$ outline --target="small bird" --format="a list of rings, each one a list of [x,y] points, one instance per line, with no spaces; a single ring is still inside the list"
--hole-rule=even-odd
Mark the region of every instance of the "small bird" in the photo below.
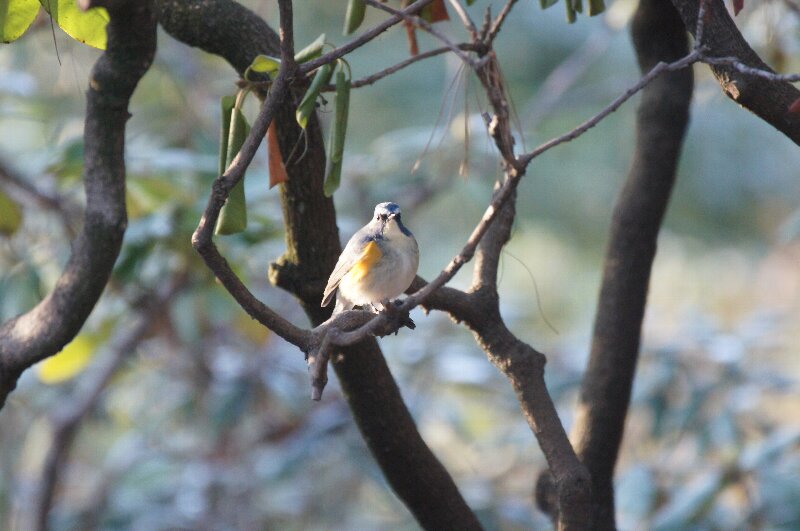
[[[413,235],[402,223],[400,206],[392,202],[385,202],[376,205],[372,220],[352,236],[339,258],[326,286],[321,307],[329,305],[338,289],[337,299],[334,314],[358,306],[370,304],[376,310],[376,303],[382,305],[389,300],[402,294],[411,284],[416,275],[419,261],[418,245]]]

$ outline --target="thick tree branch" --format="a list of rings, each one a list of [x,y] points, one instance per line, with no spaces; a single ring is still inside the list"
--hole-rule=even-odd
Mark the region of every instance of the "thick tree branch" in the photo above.
[[[62,349],[77,334],[103,291],[119,252],[127,222],[125,204],[124,130],[129,114],[127,109],[130,96],[152,61],[156,43],[155,21],[148,2],[130,1],[109,3],[108,45],[106,51],[94,66],[89,83],[85,129],[84,181],[87,197],[83,228],[74,243],[69,260],[53,291],[32,310],[5,323],[0,328],[0,408],[7,396],[15,387],[17,378],[24,369]]]
[[[406,407],[374,338],[369,338],[356,345],[336,351],[333,357],[334,365],[357,424],[392,487],[423,527],[430,529],[480,529],[478,521],[464,501],[450,476],[422,440]],[[283,257],[269,268],[272,282],[296,295],[314,324],[319,324],[329,317],[331,308],[320,308],[319,304],[326,279],[341,251],[332,200],[322,194],[325,165],[324,147],[317,119],[313,117],[307,129],[309,147],[305,157],[287,167],[289,179],[280,189],[286,229],[287,250]],[[185,2],[163,0],[157,3],[160,20],[168,32],[178,39],[224,57],[241,73],[258,53],[276,54],[278,43],[273,31],[256,15],[227,0],[200,0]],[[275,114],[281,151],[285,154],[290,152],[300,133],[294,118],[295,95],[287,91],[276,105]],[[417,10],[429,1],[425,0],[410,6]],[[338,57],[328,54],[319,60],[331,61]],[[383,22],[381,32],[392,25]],[[299,344],[306,340],[297,336]],[[306,63],[303,68],[315,68]]]
[[[579,409],[573,435],[578,453],[591,474],[594,499],[592,522],[595,529],[615,529],[613,473],[622,437],[639,350],[640,334],[652,264],[655,255],[657,238],[673,185],[681,147],[687,126],[693,82],[692,69],[685,68],[659,76],[644,88],[637,118],[637,145],[627,181],[620,194],[614,213],[595,325],[590,360],[581,389]],[[632,36],[642,72],[653,71],[654,66],[686,56],[688,49],[685,28],[669,0],[641,0],[632,25]],[[538,490],[547,490],[545,478]]]
[[[726,95],[754,113],[780,131],[796,143],[800,144],[800,115],[788,112],[789,106],[800,97],[800,91],[786,81],[777,81],[746,71],[750,68],[769,73],[775,73],[752,49],[743,37],[728,13],[726,6],[721,0],[707,0],[706,12],[700,44],[708,50],[707,55],[711,57],[711,69]],[[698,26],[698,12],[700,0],[672,0],[686,28],[694,35]],[[731,62],[730,58],[737,58],[740,63]],[[721,61],[716,61],[712,58],[725,58]]]

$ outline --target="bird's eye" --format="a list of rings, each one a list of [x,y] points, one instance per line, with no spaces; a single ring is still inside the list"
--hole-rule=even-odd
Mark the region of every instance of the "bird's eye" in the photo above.
[[[384,213],[380,214],[378,215],[380,216],[378,216],[381,221],[386,221],[388,216]]]

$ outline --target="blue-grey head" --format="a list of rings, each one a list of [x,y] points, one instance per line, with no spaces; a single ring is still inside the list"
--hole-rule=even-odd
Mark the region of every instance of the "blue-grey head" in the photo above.
[[[387,227],[391,227],[392,223],[396,223],[397,227],[405,236],[411,237],[412,233],[403,225],[401,217],[401,209],[395,202],[384,202],[376,205],[372,223],[376,223],[380,224],[381,230],[381,234],[385,234]]]

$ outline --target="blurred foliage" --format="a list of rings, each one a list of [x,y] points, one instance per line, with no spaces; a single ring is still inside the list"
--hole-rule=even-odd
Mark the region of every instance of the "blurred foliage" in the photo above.
[[[187,286],[160,311],[156,325],[127,360],[82,425],[60,483],[50,521],[53,529],[416,529],[413,519],[390,491],[356,430],[335,380],[320,404],[311,403],[303,355],[252,321],[213,279],[189,244],[217,172],[219,97],[235,92],[235,75],[224,63],[161,36],[156,61],[133,96],[127,146],[129,227],[112,282],[82,333],[99,339],[93,359],[109,356],[139,301],[171,278],[185,274]],[[800,422],[797,417],[800,375],[800,271],[798,147],[726,100],[704,68],[698,67],[696,100],[674,200],[656,262],[644,335],[643,353],[618,474],[619,525],[624,529],[749,528],[796,529],[800,524]],[[484,208],[499,169],[479,114],[486,104],[454,58],[440,56],[352,93],[343,184],[335,196],[343,240],[364,223],[376,202],[392,199],[402,204],[422,250],[421,275],[431,278],[460,247]],[[548,354],[547,379],[568,429],[587,352],[611,205],[632,153],[635,104],[628,104],[585,136],[537,158],[520,190],[519,218],[502,264],[503,312],[514,332]],[[380,342],[422,432],[489,529],[546,529],[549,523],[532,508],[531,490],[544,462],[507,381],[489,364],[468,333],[439,314],[414,315],[418,328]],[[617,0],[603,16],[566,25],[562,14],[520,1],[497,44],[527,149],[575,126],[612,99],[639,77],[624,28],[636,2]],[[0,49],[0,157],[40,189],[57,195],[75,228],[80,225],[83,94],[96,51],[56,34],[62,65],[58,67],[49,26],[39,20],[23,40]],[[82,374],[56,385],[46,385],[28,370],[0,415],[0,529],[24,529],[52,435],[49,419],[82,392],[96,369],[91,362]],[[18,230],[0,238],[0,320],[30,308],[53,287],[68,253],[69,232],[59,216],[0,183],[23,212]],[[283,251],[281,211],[276,190],[270,192],[264,147],[247,173],[248,229],[217,241],[222,251],[255,294],[297,324],[308,323],[295,301],[266,282],[267,265]],[[779,2],[749,3],[738,19],[748,39],[767,57],[780,57],[782,69],[800,71],[796,16]],[[295,7],[297,43],[311,42],[322,32],[341,45],[344,2]],[[396,29],[348,57],[354,80],[406,58],[406,33]],[[273,2],[254,0],[246,3],[274,24],[277,14]],[[468,8],[476,20],[490,3],[483,0]],[[324,123],[331,123],[333,103],[320,107]],[[464,34],[451,22],[439,26],[457,38]],[[368,8],[363,27],[384,16]],[[243,112],[252,119],[256,104],[248,101]],[[435,44],[420,32],[421,50]],[[454,280],[464,286],[469,271]]]

